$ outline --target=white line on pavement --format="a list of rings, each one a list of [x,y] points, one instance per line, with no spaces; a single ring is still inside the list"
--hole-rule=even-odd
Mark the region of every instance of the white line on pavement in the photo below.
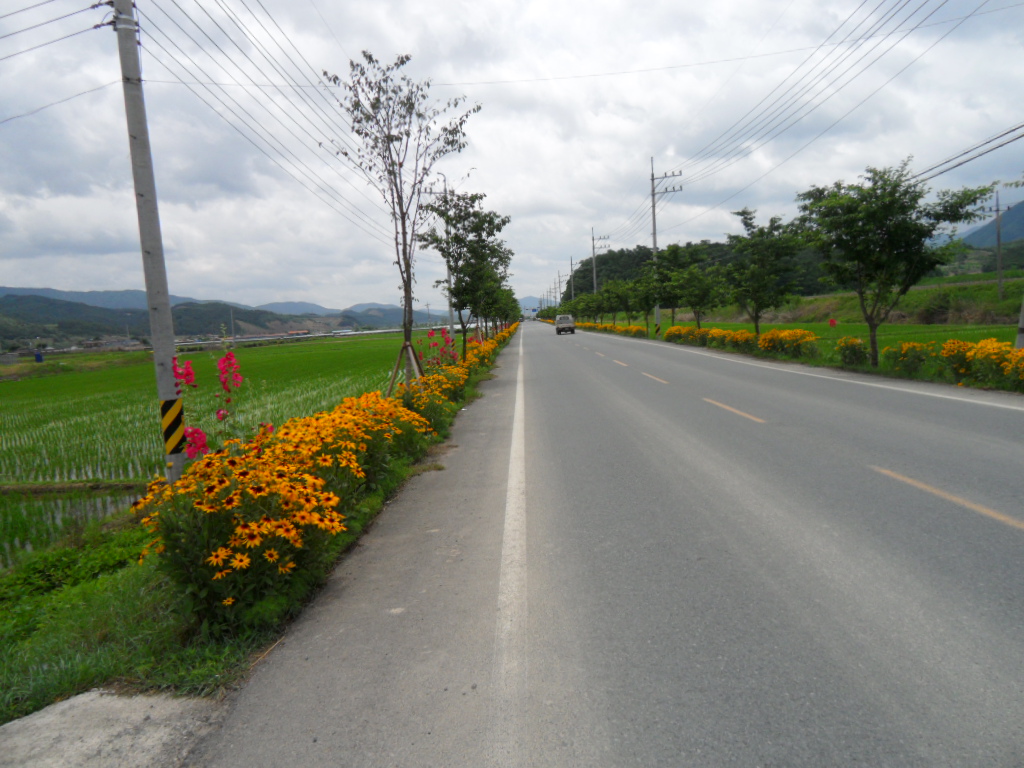
[[[495,633],[494,674],[494,732],[496,737],[492,746],[495,765],[508,767],[524,765],[522,709],[527,690],[526,638],[527,601],[526,596],[526,509],[523,346],[523,336],[520,332],[518,366],[508,478],[497,604],[497,623]]]

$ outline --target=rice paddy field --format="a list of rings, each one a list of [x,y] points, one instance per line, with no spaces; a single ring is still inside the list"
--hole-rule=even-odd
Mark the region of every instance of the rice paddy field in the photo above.
[[[136,497],[122,487],[141,486],[162,471],[164,461],[154,369],[147,355],[111,353],[105,358],[91,354],[88,366],[70,362],[62,369],[55,364],[52,375],[0,381],[0,551],[0,567],[8,566],[18,550],[42,547],[67,531],[126,507]],[[314,339],[233,350],[245,381],[227,406],[222,400],[216,365],[224,350],[179,353],[179,365],[191,360],[198,388],[183,387],[186,424],[204,429],[212,447],[225,438],[251,436],[260,422],[279,424],[290,418],[328,410],[344,398],[385,386],[401,344],[400,333],[350,338]],[[216,411],[225,406],[232,412],[227,421],[217,421]],[[100,486],[96,491],[87,491],[87,482]]]

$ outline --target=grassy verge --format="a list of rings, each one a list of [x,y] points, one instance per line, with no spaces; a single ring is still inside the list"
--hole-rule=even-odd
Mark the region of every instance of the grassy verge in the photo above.
[[[282,626],[214,637],[199,632],[179,592],[150,557],[139,564],[140,556],[153,537],[131,515],[122,512],[101,522],[94,522],[47,550],[22,554],[17,566],[0,575],[0,725],[100,684],[135,691],[172,691],[183,694],[210,695],[240,681],[280,636]],[[427,456],[427,464],[415,464],[412,456],[393,459],[371,493],[361,496],[355,505],[344,510],[347,530],[330,539],[330,557],[333,562],[359,538],[383,507],[384,502],[413,474],[439,468]],[[475,385],[490,375],[479,369],[467,381],[463,401],[480,396]],[[447,426],[441,423],[436,442],[444,438]]]

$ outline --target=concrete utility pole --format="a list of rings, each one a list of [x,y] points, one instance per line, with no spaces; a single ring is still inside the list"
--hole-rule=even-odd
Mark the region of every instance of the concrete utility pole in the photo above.
[[[651,188],[652,210],[652,252],[653,262],[657,265],[657,250],[656,201],[657,196],[681,190],[682,186],[669,187],[661,190],[656,190],[656,182],[662,180],[674,177],[681,176],[683,172],[679,171],[658,177],[655,176],[654,169],[654,159],[652,156],[651,161]],[[656,326],[655,335],[660,336],[660,303],[655,306],[655,322]]]
[[[166,457],[166,479],[173,483],[180,478],[184,464],[184,414],[173,371],[175,344],[159,217],[155,182],[142,84],[137,21],[134,17],[132,0],[114,0],[114,27],[117,34],[138,219],[150,325],[150,335],[154,358],[162,431]]]
[[[1006,211],[1010,210],[1011,206],[1007,206],[1005,209],[1000,207],[999,194],[998,189],[996,192],[996,204],[994,210],[996,214],[996,237],[997,259],[997,274],[998,296],[1001,301],[1004,297],[1003,272],[1001,229],[1001,214]]]
[[[575,269],[572,258],[570,256],[570,274],[569,278],[571,293],[571,300],[575,300],[574,285],[574,269]]]
[[[593,279],[593,291],[596,295],[598,288],[596,268],[596,255],[597,251],[606,249],[610,246],[606,243],[597,246],[597,241],[604,241],[610,239],[607,235],[595,237],[594,233],[594,229],[592,226],[592,257]]]

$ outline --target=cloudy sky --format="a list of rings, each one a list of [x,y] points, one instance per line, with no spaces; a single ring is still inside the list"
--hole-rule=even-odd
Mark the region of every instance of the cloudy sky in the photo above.
[[[347,77],[349,60],[367,49],[384,62],[409,53],[408,75],[430,80],[438,101],[460,96],[483,107],[467,124],[468,148],[437,165],[452,187],[487,194],[486,206],[513,218],[503,235],[514,252],[512,284],[518,296],[543,295],[574,262],[590,256],[592,230],[614,248],[651,243],[651,160],[661,188],[682,187],[658,196],[658,244],[721,238],[739,229],[731,210],[756,207],[760,218],[794,215],[796,193],[912,157],[915,172],[962,160],[1024,133],[1020,94],[1024,76],[1024,2],[1000,0],[717,0],[713,3],[546,0],[542,2],[248,0],[136,0],[141,15],[143,67],[170,289],[174,295],[256,304],[303,300],[338,309],[362,302],[398,303],[400,295],[388,217],[378,196],[355,171],[319,145],[351,140],[332,90],[316,86],[322,69]],[[115,35],[109,26],[111,7],[82,0],[0,0],[0,285],[80,290],[144,288]],[[1024,173],[1024,141],[1015,141],[930,180],[933,189],[1019,179]],[[444,272],[437,255],[424,250],[417,258],[417,307],[445,302],[433,284]],[[1024,190],[1004,190],[1003,204],[1024,199]]]

